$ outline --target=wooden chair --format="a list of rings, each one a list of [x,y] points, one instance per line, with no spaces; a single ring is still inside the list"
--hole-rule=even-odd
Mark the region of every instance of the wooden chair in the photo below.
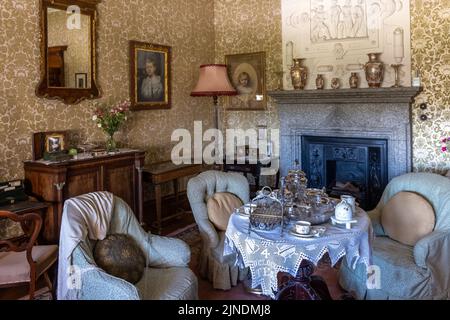
[[[20,215],[10,212],[4,211],[0,211],[0,219],[6,218],[16,222],[20,223],[26,236],[16,239],[0,240],[0,288],[19,286],[29,283],[29,300],[34,299],[37,281],[43,274],[48,288],[52,291],[53,287],[47,272],[52,265],[56,262],[58,255],[58,246],[54,245],[42,246],[37,245],[37,238],[40,232],[42,224],[42,219],[40,215],[35,213]]]

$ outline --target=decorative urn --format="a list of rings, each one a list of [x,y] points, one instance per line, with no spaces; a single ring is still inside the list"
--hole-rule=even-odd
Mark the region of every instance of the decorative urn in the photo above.
[[[380,53],[369,53],[368,56],[369,57],[369,61],[364,66],[366,78],[369,87],[373,87],[377,88],[380,87],[384,77],[384,63],[379,60],[379,57]]]
[[[297,58],[292,60],[294,63],[290,70],[292,83],[294,89],[299,90],[303,89],[306,85],[308,73],[308,69],[304,66],[302,65],[302,61],[306,59]]]

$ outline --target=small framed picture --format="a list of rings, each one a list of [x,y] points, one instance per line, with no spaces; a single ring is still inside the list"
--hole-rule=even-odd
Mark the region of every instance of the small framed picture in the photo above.
[[[131,110],[160,109],[170,109],[171,105],[171,47],[162,45],[134,41],[130,41],[130,98],[132,105]]]
[[[75,80],[76,88],[83,89],[87,88],[87,73],[75,73]]]
[[[257,52],[255,53],[251,53],[228,55],[225,56],[229,78],[238,93],[238,95],[230,97],[226,97],[226,108],[229,110],[266,110],[267,105],[265,71],[265,52]]]
[[[50,153],[55,153],[60,152],[65,150],[65,137],[66,137],[65,133],[61,132],[56,132],[52,133],[46,133],[45,136],[45,152]]]

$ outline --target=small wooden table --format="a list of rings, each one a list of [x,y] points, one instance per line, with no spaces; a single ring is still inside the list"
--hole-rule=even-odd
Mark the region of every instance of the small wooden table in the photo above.
[[[195,175],[205,170],[203,164],[188,164],[176,165],[169,161],[144,166],[143,171],[143,178],[151,183],[154,188],[156,207],[156,221],[153,226],[157,228],[158,235],[162,230],[162,224],[163,222],[185,213],[184,211],[162,218],[161,195],[161,184],[172,181],[175,195],[175,200],[178,205],[179,202],[178,187],[179,178]]]

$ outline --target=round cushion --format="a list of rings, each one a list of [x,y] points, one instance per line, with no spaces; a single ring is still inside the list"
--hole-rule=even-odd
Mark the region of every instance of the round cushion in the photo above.
[[[208,199],[207,204],[208,215],[209,219],[216,229],[222,231],[226,231],[229,219],[235,209],[241,207],[243,204],[241,200],[235,195],[231,193],[223,192],[218,192]]]
[[[133,238],[125,234],[112,234],[107,236],[104,240],[98,241],[94,249],[94,258],[98,266],[104,270],[109,274],[123,279],[133,284],[137,283],[142,278],[146,264],[146,258],[140,247]]]
[[[432,206],[424,197],[412,192],[399,192],[386,203],[381,213],[381,223],[385,232],[390,238],[407,245],[413,246],[421,239],[433,231],[435,224],[435,214]]]

